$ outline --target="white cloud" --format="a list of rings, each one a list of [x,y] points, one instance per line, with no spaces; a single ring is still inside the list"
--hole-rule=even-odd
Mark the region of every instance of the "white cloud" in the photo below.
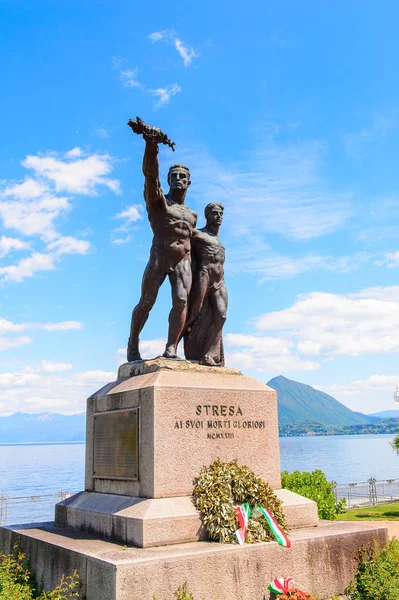
[[[158,96],[159,100],[155,103],[154,108],[159,108],[167,104],[173,96],[180,92],[181,92],[181,88],[178,84],[174,83],[174,84],[169,85],[164,88],[160,88],[148,90],[151,94]]]
[[[233,237],[232,247],[238,247],[241,253],[245,254],[242,239],[251,239],[251,256],[265,260],[275,258],[265,240],[270,232],[279,234],[291,240],[311,240],[331,233],[341,229],[353,215],[353,207],[349,205],[353,198],[353,193],[331,189],[321,174],[325,151],[324,146],[317,142],[283,144],[278,142],[269,129],[261,143],[237,164],[222,164],[205,150],[196,147],[181,152],[177,159],[191,166],[192,185],[190,191],[204,207],[209,202],[222,202],[227,208],[222,230]],[[316,265],[320,259],[324,261],[325,257],[310,256],[306,258],[307,266],[313,261]]]
[[[119,192],[119,181],[106,177],[113,169],[112,159],[108,153],[98,154],[93,154],[82,158],[82,152],[78,157],[76,153],[78,149],[74,148],[72,157],[66,157],[66,160],[59,159],[56,154],[49,155],[41,154],[34,156],[30,155],[21,163],[24,167],[34,170],[36,176],[49,180],[55,187],[56,191],[66,191],[70,193],[92,195],[96,194],[98,186],[104,186],[115,192]]]
[[[54,270],[57,263],[63,255],[70,254],[87,254],[90,248],[90,243],[85,240],[78,240],[70,236],[64,236],[47,245],[47,252],[34,252],[29,256],[20,260],[18,263],[0,268],[0,275],[3,275],[3,281],[22,282],[25,278],[34,276],[40,272]]]
[[[28,179],[22,184],[18,184],[11,186],[0,192],[0,215],[6,228],[15,230],[26,236],[34,236],[38,235],[46,239],[53,239],[56,235],[55,226],[54,222],[61,214],[71,208],[68,198],[55,196],[48,187],[32,179]]]
[[[72,365],[71,363],[67,363],[52,361],[42,360],[40,364],[40,366],[39,370],[48,373],[62,372],[72,370]]]
[[[83,328],[83,323],[76,321],[64,321],[66,322],[38,324],[38,327],[48,331],[60,331],[79,330]]]
[[[372,299],[391,302],[399,302],[399,286],[376,286],[374,287],[366,288],[358,292],[349,294],[348,297],[352,298]]]
[[[118,231],[118,229],[116,229],[111,232],[111,243],[115,245],[122,245],[127,243],[131,241],[132,239],[132,235],[130,234],[124,235],[126,236],[121,236]]]
[[[143,84],[142,84],[136,79],[138,71],[138,67],[134,69],[130,69],[126,70],[120,72],[120,77],[124,87],[139,88],[143,87]]]
[[[183,60],[184,66],[187,67],[191,64],[193,58],[198,57],[198,55],[193,48],[184,44],[182,40],[176,35],[174,31],[169,29],[167,29],[160,31],[151,33],[148,37],[153,43],[155,42],[162,41],[170,45],[173,45],[180,56]]]
[[[20,333],[30,329],[31,330],[62,331],[75,330],[79,330],[83,327],[82,323],[75,321],[69,321],[54,323],[37,323],[31,322],[19,323],[15,323],[5,318],[0,318],[0,351],[4,351],[13,348],[29,344],[33,342],[32,338],[28,336],[20,336],[10,337],[10,334]],[[65,363],[51,363],[48,361],[42,361],[42,369],[47,370],[51,370],[51,365],[59,365],[65,371]]]
[[[13,238],[7,237],[3,235],[0,239],[0,259],[7,255],[10,251],[15,250],[24,250],[29,248],[29,244],[23,241],[18,238]]]
[[[27,336],[19,336],[21,337],[10,338],[4,337],[0,337],[0,351],[4,351],[14,347],[18,347],[24,345],[26,345],[32,343],[33,339]]]
[[[83,153],[80,147],[76,147],[66,152],[64,156],[66,157],[64,158],[76,158],[81,157]]]
[[[301,296],[290,308],[265,314],[256,319],[255,323],[258,331],[278,331],[288,339],[296,342],[296,348],[300,354],[331,357],[340,356],[355,356],[367,354],[399,352],[399,302],[365,297],[357,298],[329,293],[315,292]]]
[[[6,198],[11,197],[15,199],[22,200],[28,200],[41,197],[47,193],[48,189],[47,185],[39,181],[35,180],[31,178],[27,178],[23,183],[13,185],[6,187],[3,191],[1,195],[2,198]]]
[[[36,252],[29,257],[21,259],[17,264],[0,267],[0,275],[3,275],[3,281],[7,282],[8,281],[20,282],[27,277],[31,277],[42,271],[49,271],[55,269],[55,259],[54,255]]]
[[[34,171],[34,177],[27,177],[22,183],[8,183],[3,181],[0,190],[0,217],[5,228],[14,230],[23,236],[39,236],[41,242],[48,244],[43,248],[32,248],[34,242],[3,236],[0,240],[0,258],[5,256],[12,250],[21,250],[32,249],[30,256],[25,256],[17,262],[0,267],[0,273],[3,281],[19,282],[43,272],[54,270],[62,256],[69,254],[85,254],[89,251],[90,243],[84,240],[79,240],[71,236],[63,236],[58,233],[56,225],[60,217],[73,207],[69,198],[58,195],[62,190],[74,194],[95,195],[102,186],[116,193],[120,191],[119,181],[108,177],[113,168],[113,160],[108,153],[87,154],[78,146],[63,154],[58,153],[31,155],[21,162],[24,167]]]
[[[382,259],[375,261],[374,264],[378,266],[385,266],[388,268],[395,268],[399,267],[399,251],[392,253],[385,254],[387,255]]]
[[[354,410],[365,413],[373,413],[385,410],[394,410],[398,409],[398,405],[394,403],[393,398],[394,391],[399,382],[399,369],[397,374],[385,375],[372,375],[364,379],[360,379],[341,384],[325,385],[315,385],[312,386],[329,394]]]
[[[82,323],[75,321],[69,321],[54,323],[32,323],[28,322],[22,323],[15,323],[5,318],[0,318],[0,351],[4,351],[16,347],[26,345],[32,343],[33,339],[27,336],[22,336],[10,337],[10,334],[20,333],[30,329],[31,330],[62,331],[75,330],[79,330],[83,327]],[[45,371],[51,369],[51,365],[66,365],[63,363],[51,363],[47,361],[42,361],[42,367]]]
[[[6,333],[15,332],[19,332],[24,331],[28,329],[42,329],[50,331],[55,331],[78,330],[82,329],[83,325],[81,322],[75,321],[68,321],[52,323],[44,323],[28,322],[16,324],[4,318],[0,318],[0,335]]]
[[[30,413],[51,412],[66,414],[71,414],[85,411],[86,398],[107,383],[116,379],[116,373],[97,370],[75,373],[72,377],[70,373],[64,375],[61,371],[66,370],[68,364],[43,361],[39,369],[28,366],[18,371],[0,374],[0,414],[10,414],[10,405],[13,413],[17,411]],[[47,362],[47,370],[42,368]],[[57,363],[59,368],[55,371]]]
[[[114,216],[115,219],[119,219],[124,221],[120,227],[114,228],[111,232],[111,243],[116,245],[120,245],[129,242],[132,238],[132,227],[135,223],[143,218],[143,209],[141,205],[132,205]]]
[[[143,359],[151,359],[158,356],[162,355],[165,349],[166,339],[162,338],[158,338],[150,340],[140,340],[140,352]],[[116,353],[118,364],[122,364],[126,362],[126,358],[127,352],[126,348],[119,348]]]
[[[16,324],[4,318],[0,318],[0,335],[11,332],[17,332],[24,331],[29,325],[25,323],[20,324]]]
[[[332,256],[320,256],[313,254],[298,257],[282,256],[274,253],[268,245],[263,243],[259,237],[254,237],[251,241],[251,245],[235,245],[231,250],[228,268],[230,272],[244,271],[250,273],[261,276],[260,281],[261,283],[266,280],[290,278],[300,274],[316,270],[320,270],[337,271],[343,273],[348,272],[356,268],[369,258],[364,254],[357,254],[353,256],[334,257]]]
[[[178,38],[175,38],[174,41],[175,47],[178,52],[183,60],[184,64],[186,67],[190,65],[192,61],[192,59],[198,56],[192,47],[185,46],[183,42]]]
[[[239,334],[227,334],[224,339],[226,348],[226,352],[227,364],[241,369],[254,369],[260,372],[278,373],[290,371],[311,371],[319,369],[320,365],[316,362],[303,360],[294,352],[294,343],[281,338],[267,337]]]
[[[119,213],[114,217],[117,219],[125,219],[128,223],[132,223],[143,218],[142,214],[143,210],[141,205],[132,205]]]
[[[47,245],[47,250],[55,254],[53,256],[59,256],[65,254],[79,254],[84,255],[89,251],[90,247],[90,243],[85,240],[79,240],[70,236],[63,236]]]

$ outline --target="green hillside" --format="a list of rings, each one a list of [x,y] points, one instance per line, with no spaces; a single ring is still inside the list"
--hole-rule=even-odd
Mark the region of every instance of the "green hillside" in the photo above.
[[[269,381],[267,385],[278,392],[278,404],[279,424],[284,425],[288,423],[308,421],[314,422],[316,421],[324,425],[337,426],[357,425],[375,422],[378,418],[361,414],[353,411],[346,407],[331,396],[312,387],[286,378],[281,375]]]

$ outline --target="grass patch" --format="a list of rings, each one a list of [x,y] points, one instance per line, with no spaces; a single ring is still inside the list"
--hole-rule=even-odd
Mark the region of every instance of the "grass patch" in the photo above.
[[[371,520],[375,521],[382,520],[399,520],[399,503],[394,503],[390,504],[386,504],[358,509],[351,509],[342,514],[337,515],[337,520],[344,521],[362,521]]]

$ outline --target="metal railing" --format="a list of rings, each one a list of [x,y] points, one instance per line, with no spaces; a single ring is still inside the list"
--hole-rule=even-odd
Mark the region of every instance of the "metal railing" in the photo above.
[[[0,496],[0,525],[24,523],[31,523],[45,521],[50,521],[54,520],[54,508],[55,504],[69,497],[76,492],[71,492],[63,490],[51,494],[24,496],[9,496],[2,494]]]
[[[51,494],[23,496],[8,496],[0,493],[0,525],[24,523],[32,523],[44,521],[52,521],[54,517],[54,505],[76,493],[62,490]],[[371,477],[368,481],[337,484],[333,481],[334,491],[337,501],[343,498],[346,500],[346,508],[355,508],[363,506],[372,506],[385,503],[399,502],[399,479],[377,480]]]
[[[334,491],[337,501],[343,498],[346,500],[346,508],[355,508],[363,506],[374,506],[377,504],[390,503],[399,501],[399,479],[376,480],[374,477],[367,480],[369,481],[338,484],[333,481]]]

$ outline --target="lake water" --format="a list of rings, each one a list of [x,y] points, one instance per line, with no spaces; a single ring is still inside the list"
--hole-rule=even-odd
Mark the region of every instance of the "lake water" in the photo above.
[[[11,523],[52,519],[53,507],[57,499],[56,494],[63,490],[75,492],[84,489],[84,465],[85,443],[74,444],[48,444],[0,445],[0,521]],[[281,469],[291,471],[296,469],[301,471],[324,470],[328,479],[341,483],[367,481],[371,476],[379,480],[399,478],[399,458],[388,443],[393,440],[393,435],[360,435],[358,436],[334,436],[290,437],[280,438],[281,462]],[[52,497],[32,500],[18,499],[4,501],[1,507],[1,494],[12,498],[19,497],[52,495]]]

